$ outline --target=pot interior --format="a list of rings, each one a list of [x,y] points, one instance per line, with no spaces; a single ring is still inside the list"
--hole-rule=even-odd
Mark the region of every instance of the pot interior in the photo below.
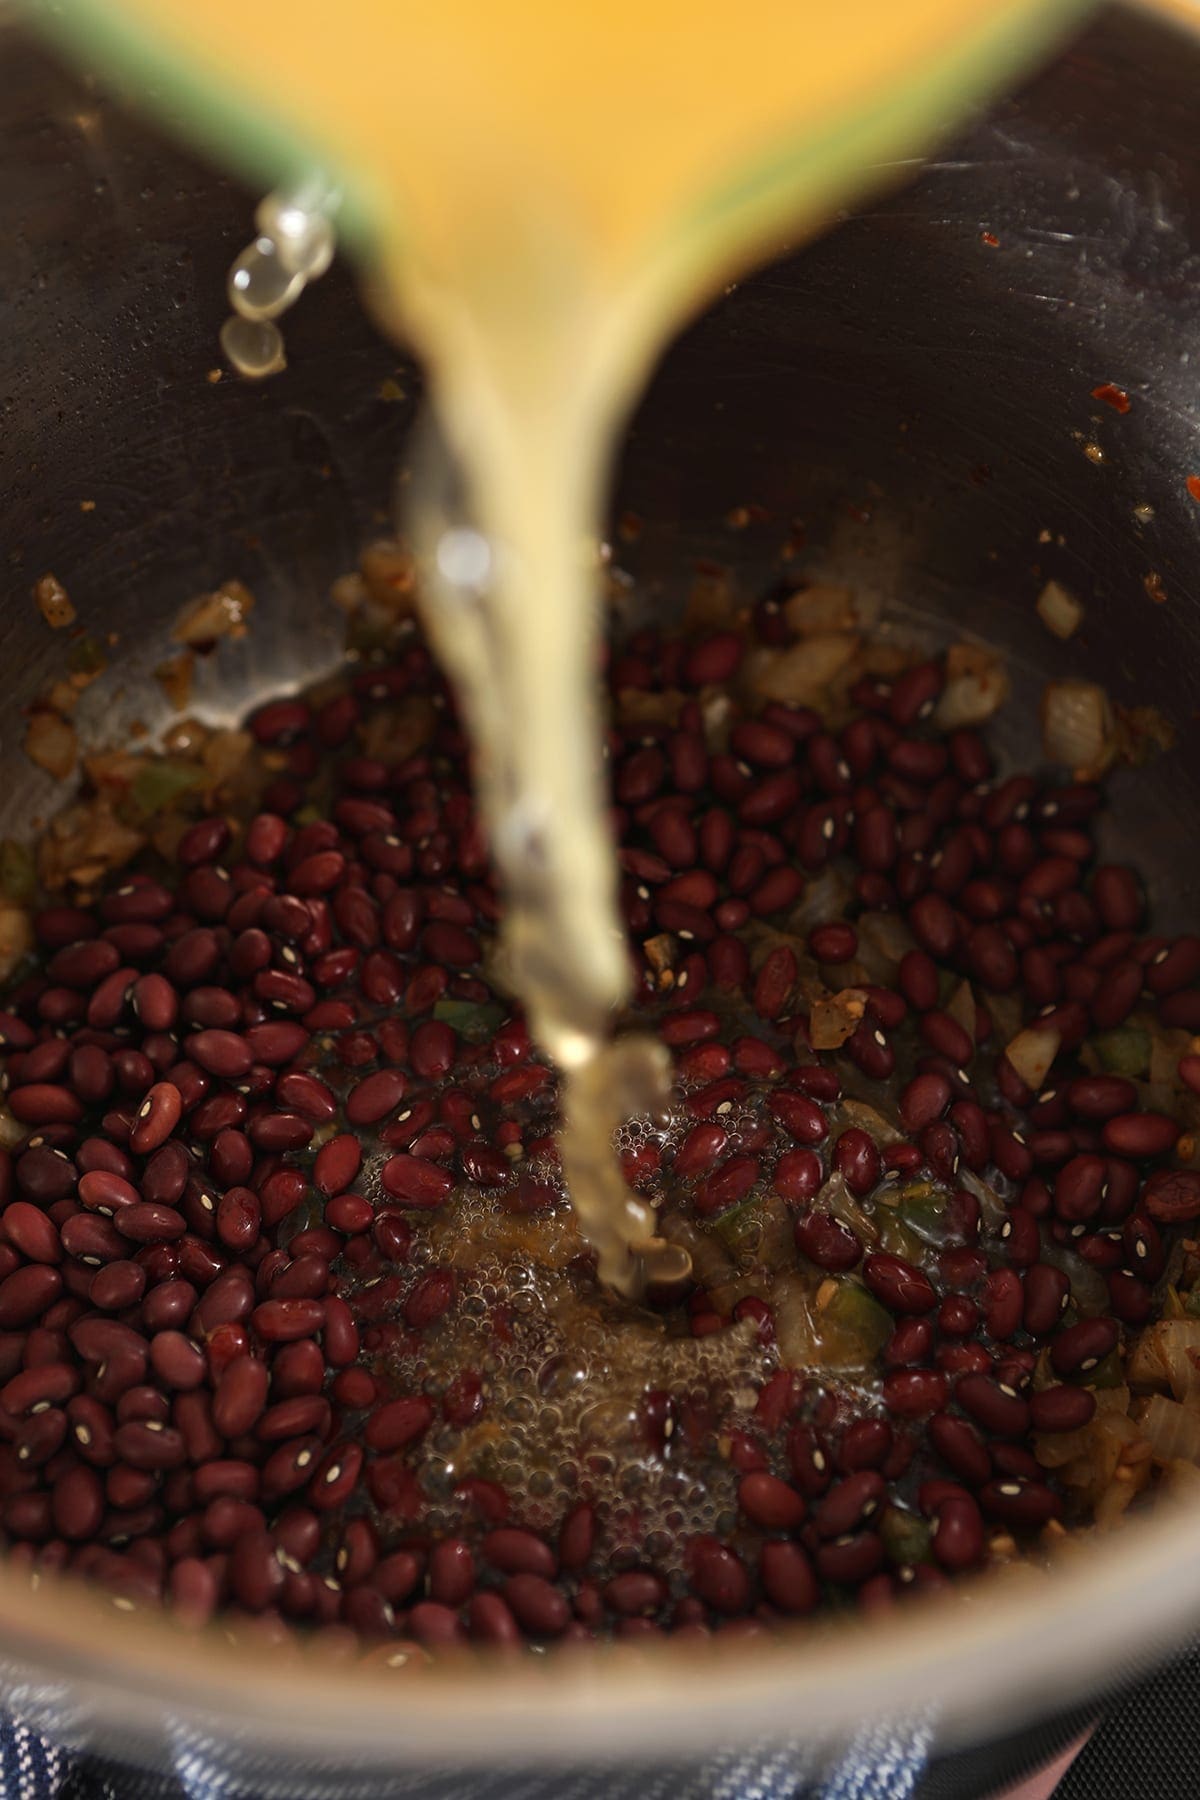
[[[613,518],[637,514],[637,542],[613,529],[619,557],[653,606],[676,605],[700,562],[727,564],[747,595],[813,567],[881,590],[897,629],[935,643],[973,632],[1009,653],[1017,697],[1001,717],[1000,743],[1029,755],[1041,681],[1066,672],[1101,681],[1121,703],[1155,703],[1177,731],[1171,753],[1114,781],[1107,842],[1144,869],[1163,928],[1196,924],[1198,506],[1186,482],[1199,469],[1200,159],[1194,124],[1200,43],[1140,12],[1107,13],[1057,63],[935,159],[809,248],[738,285],[673,347],[632,423],[616,482]],[[23,708],[54,672],[60,651],[29,597],[33,581],[53,570],[112,661],[81,706],[82,733],[107,744],[135,719],[156,730],[171,716],[153,675],[182,602],[230,576],[258,598],[252,633],[203,662],[192,707],[222,721],[329,668],[340,652],[341,626],[328,585],[389,522],[393,483],[421,397],[420,373],[370,329],[345,268],[336,268],[287,319],[288,372],[260,389],[218,371],[225,270],[250,233],[254,197],[194,163],[7,27],[0,85],[0,236],[10,249],[0,346],[5,428],[0,454],[6,558],[0,835],[25,833],[62,797],[22,757]],[[966,1664],[987,1654],[992,1723],[1037,1710],[1112,1671],[1114,1647],[1096,1626],[1105,1606],[1120,1606],[1126,1649],[1176,1628],[1200,1597],[1182,1526],[1138,1530],[1090,1581],[1057,1575],[964,1628],[962,1655],[947,1648],[948,1623],[881,1628],[842,1653],[800,1649],[784,1667],[712,1677],[664,1663],[649,1707],[640,1676],[561,1680],[551,1710],[512,1679],[473,1687],[483,1743],[529,1757],[567,1746],[594,1755],[674,1748],[753,1728],[808,1736],[851,1725],[867,1692],[898,1706],[938,1685],[947,1735],[970,1733],[977,1676]],[[10,1672],[41,1670],[51,1707],[75,1707],[87,1730],[146,1736],[169,1705],[298,1755],[319,1740],[374,1759],[434,1754],[463,1698],[455,1688],[409,1710],[367,1685],[355,1701],[337,1671],[282,1682],[258,1670],[251,1706],[228,1658],[211,1662],[146,1627],[100,1667],[88,1647],[96,1619],[63,1599],[39,1610],[0,1580],[0,1634]],[[1085,625],[1067,646],[1048,637],[1033,604],[1051,575],[1085,602]],[[1127,412],[1095,395],[1108,383],[1129,395]],[[781,566],[781,546],[802,536],[807,548]]]

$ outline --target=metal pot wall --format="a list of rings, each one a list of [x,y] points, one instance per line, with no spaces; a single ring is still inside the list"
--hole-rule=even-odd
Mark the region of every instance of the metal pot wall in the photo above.
[[[1118,781],[1110,837],[1147,868],[1161,920],[1196,923],[1198,540],[1200,512],[1185,483],[1200,462],[1200,141],[1195,130],[1200,41],[1146,14],[1106,14],[1058,63],[885,201],[730,294],[673,349],[635,421],[621,468],[618,509],[635,508],[644,528],[626,560],[665,602],[699,556],[735,563],[748,589],[765,577],[787,522],[799,518],[831,563],[883,587],[909,625],[937,636],[972,628],[1011,651],[1020,700],[1004,717],[1009,743],[1027,742],[1041,678],[1070,669],[1103,680],[1118,700],[1154,700],[1178,727],[1177,748],[1152,769]],[[84,702],[97,741],[134,719],[161,725],[167,702],[149,677],[182,601],[233,574],[260,597],[253,634],[205,665],[196,707],[229,719],[266,691],[294,685],[333,663],[340,636],[326,588],[381,524],[419,395],[419,376],[366,323],[346,274],[334,272],[288,320],[289,372],[259,390],[214,377],[225,268],[248,235],[253,198],[196,165],[6,29],[0,66],[0,389],[3,555],[0,833],[25,829],[55,798],[21,756],[22,712],[60,654],[28,596],[32,581],[53,569],[94,635],[115,634],[113,667]],[[1052,1574],[994,1588],[969,1607],[805,1634],[781,1651],[698,1662],[674,1654],[435,1675],[413,1683],[184,1642],[153,1622],[115,1617],[106,1602],[0,1577],[0,1699],[63,1737],[150,1762],[183,1744],[281,1794],[413,1791],[434,1764],[523,1767],[526,1794],[549,1765],[684,1763],[716,1747],[785,1739],[795,1760],[854,1731],[867,1713],[913,1719],[942,1747],[987,1737],[1074,1701],[1183,1635],[1200,1617],[1200,1572],[1191,1520],[1167,1518],[1120,1533]],[[1067,648],[1037,624],[1032,602],[1050,573],[1087,601],[1086,627]],[[770,522],[734,532],[729,512],[754,501]],[[1123,414],[1093,394],[1109,382],[1131,397]]]

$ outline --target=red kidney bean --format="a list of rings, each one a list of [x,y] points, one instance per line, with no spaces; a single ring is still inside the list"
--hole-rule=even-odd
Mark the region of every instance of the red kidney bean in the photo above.
[[[955,1385],[954,1396],[958,1404],[987,1430],[998,1436],[1017,1438],[1025,1435],[1030,1427],[1029,1405],[1019,1395],[1006,1391],[1004,1384],[980,1374],[966,1374]]]
[[[984,1512],[1006,1524],[1027,1530],[1036,1529],[1058,1515],[1060,1503],[1050,1488],[1041,1482],[1016,1480],[991,1481],[980,1490],[979,1500]]]
[[[1105,972],[1090,1001],[1090,1010],[1093,1023],[1100,1029],[1113,1029],[1124,1021],[1137,1003],[1142,990],[1144,973],[1140,964],[1131,960],[1116,963]]]
[[[727,1616],[735,1616],[744,1611],[749,1597],[750,1585],[746,1569],[737,1554],[714,1538],[706,1536],[694,1540],[689,1549],[688,1560],[691,1584],[697,1596],[715,1611]]]
[[[409,1154],[399,1154],[391,1157],[383,1166],[380,1177],[384,1188],[388,1194],[410,1206],[425,1208],[438,1206],[445,1200],[454,1185],[454,1179],[450,1172],[427,1160]]]
[[[1097,1318],[1084,1320],[1060,1331],[1050,1345],[1050,1360],[1055,1373],[1061,1377],[1090,1372],[1115,1346],[1118,1336],[1118,1327],[1112,1319]]]
[[[864,869],[882,874],[888,873],[895,865],[898,849],[896,823],[892,811],[884,805],[873,805],[864,810],[856,820],[854,841],[856,857]]]
[[[750,912],[756,917],[764,918],[789,908],[799,899],[804,887],[804,880],[799,871],[785,865],[781,865],[768,871],[749,893],[748,900]],[[719,907],[716,916],[723,929],[731,929],[732,925],[724,919]]]
[[[1187,935],[1180,937],[1153,957],[1145,969],[1145,985],[1155,996],[1165,996],[1189,985],[1200,972],[1200,936]]]
[[[913,901],[907,915],[910,928],[920,947],[937,960],[945,960],[956,948],[959,937],[959,928],[953,910],[943,896],[935,893],[925,893]]]
[[[1074,1431],[1089,1423],[1096,1410],[1096,1401],[1093,1392],[1085,1387],[1057,1386],[1043,1389],[1031,1395],[1029,1403],[1033,1427],[1040,1432],[1052,1433]]]
[[[28,1325],[43,1315],[63,1291],[63,1279],[57,1268],[44,1264],[36,1264],[17,1269],[0,1281],[0,1329],[8,1330]]]
[[[558,1549],[559,1563],[564,1570],[571,1571],[584,1568],[591,1558],[595,1542],[596,1522],[594,1509],[587,1502],[580,1502],[567,1513],[560,1530]],[[431,1577],[433,1564],[431,1558]]]
[[[769,1602],[781,1612],[794,1616],[802,1616],[814,1610],[819,1601],[818,1584],[807,1555],[799,1545],[785,1541],[769,1541],[763,1545],[760,1558],[759,1572],[763,1590]]]
[[[1070,1297],[1070,1285],[1065,1273],[1051,1265],[1039,1262],[1025,1272],[1023,1279],[1023,1318],[1025,1329],[1035,1336],[1047,1336],[1059,1324]]]
[[[140,1244],[171,1242],[183,1236],[186,1230],[186,1222],[176,1210],[170,1207],[140,1201],[135,1205],[118,1209],[113,1219],[117,1230],[123,1237]]]
[[[149,1355],[151,1366],[164,1384],[173,1389],[184,1391],[200,1386],[206,1380],[207,1366],[203,1351],[190,1339],[178,1331],[166,1330],[158,1333],[150,1340]]]
[[[806,1510],[804,1498],[785,1482],[766,1472],[754,1472],[743,1477],[738,1490],[738,1505],[751,1522],[766,1530],[793,1530],[801,1523]]]
[[[378,1451],[395,1451],[422,1436],[432,1422],[434,1415],[433,1403],[424,1395],[392,1400],[377,1408],[367,1422],[364,1434],[367,1446]]]
[[[909,1082],[901,1094],[899,1102],[900,1116],[906,1130],[916,1133],[942,1116],[949,1105],[952,1097],[951,1085],[944,1075],[937,1073],[920,1074]]]
[[[948,1391],[945,1376],[939,1371],[923,1369],[904,1368],[891,1370],[883,1379],[883,1400],[889,1411],[900,1417],[917,1417],[944,1409]]]
[[[1102,1130],[1102,1141],[1106,1149],[1122,1156],[1142,1160],[1165,1154],[1173,1148],[1179,1136],[1179,1126],[1168,1115],[1152,1112],[1129,1112],[1107,1119]]]
[[[795,1229],[796,1249],[819,1267],[831,1273],[844,1273],[857,1266],[862,1256],[862,1245],[854,1232],[842,1222],[823,1212],[807,1212],[797,1219]]]
[[[810,1145],[822,1142],[828,1134],[828,1122],[820,1107],[804,1094],[781,1089],[775,1092],[770,1099],[771,1110],[797,1144]]]
[[[238,1356],[225,1367],[216,1383],[212,1404],[212,1423],[219,1434],[228,1439],[244,1436],[253,1430],[265,1407],[268,1393],[269,1375],[266,1364],[250,1356]]]
[[[815,1559],[817,1571],[825,1581],[854,1585],[864,1582],[879,1571],[884,1560],[883,1544],[877,1534],[867,1531],[822,1544],[817,1550]]]
[[[798,967],[794,953],[785,946],[779,946],[770,952],[760,968],[755,979],[752,998],[754,1009],[759,1016],[768,1020],[780,1018],[786,1009],[797,979]]]
[[[693,1126],[676,1150],[673,1161],[674,1173],[678,1178],[687,1179],[706,1172],[713,1167],[728,1143],[728,1135],[724,1128],[713,1122],[706,1121]]]
[[[3,1229],[5,1237],[30,1261],[45,1264],[56,1264],[62,1261],[62,1249],[58,1232],[53,1221],[41,1209],[26,1201],[17,1200],[10,1203],[3,1213]]]
[[[965,1029],[948,1014],[935,1008],[923,1014],[920,1021],[920,1030],[923,1038],[935,1052],[946,1057],[957,1069],[969,1065],[974,1052],[974,1044]]]
[[[256,1306],[250,1316],[250,1322],[254,1330],[263,1341],[269,1343],[289,1342],[314,1335],[324,1323],[324,1309],[320,1300],[299,1298],[266,1301]]]
[[[507,1575],[529,1574],[551,1581],[557,1573],[557,1560],[553,1551],[546,1542],[532,1531],[511,1527],[499,1527],[484,1534],[480,1547],[483,1558],[495,1568]]]
[[[853,926],[839,922],[816,926],[809,936],[809,952],[819,962],[836,965],[851,961],[858,952],[858,936]]]
[[[1097,867],[1092,878],[1092,896],[1106,928],[1110,931],[1133,929],[1140,923],[1143,909],[1143,900],[1139,881],[1134,871],[1125,865],[1106,864]]]
[[[841,1174],[851,1192],[860,1197],[869,1194],[878,1182],[881,1170],[879,1153],[873,1141],[866,1132],[856,1127],[851,1127],[841,1133],[834,1144],[832,1160],[834,1169]]]
[[[668,1585],[663,1578],[652,1571],[631,1569],[614,1576],[604,1585],[603,1594],[604,1603],[613,1611],[625,1618],[646,1617],[659,1611],[669,1597]]]
[[[919,1268],[899,1257],[887,1253],[878,1252],[867,1255],[863,1263],[863,1278],[870,1291],[893,1312],[904,1315],[918,1315],[930,1312],[936,1304],[936,1295],[928,1278]]]
[[[886,1460],[894,1442],[894,1434],[885,1420],[874,1418],[863,1418],[856,1421],[847,1428],[840,1441],[837,1453],[838,1464],[843,1473],[852,1473],[859,1470],[878,1467]]]
[[[875,1470],[861,1470],[834,1484],[820,1501],[813,1513],[813,1524],[820,1537],[833,1539],[857,1531],[878,1513],[886,1498],[887,1488],[884,1478]]]
[[[933,1554],[945,1569],[957,1571],[973,1566],[982,1559],[985,1545],[983,1521],[975,1500],[964,1494],[949,1497],[938,1510],[932,1541]]]
[[[45,1144],[37,1144],[28,1148],[18,1158],[15,1167],[15,1182],[20,1191],[42,1207],[75,1193],[77,1164],[62,1151]],[[77,1153],[77,1159],[82,1158],[94,1140],[86,1140]]]
[[[183,1101],[179,1090],[172,1082],[162,1081],[153,1085],[146,1094],[138,1109],[130,1136],[130,1147],[137,1155],[145,1155],[155,1150],[164,1143],[179,1122],[183,1109]]]
[[[926,1361],[931,1353],[933,1341],[932,1327],[927,1319],[909,1317],[901,1320],[895,1329],[884,1350],[885,1367],[904,1367]]]
[[[1200,1171],[1188,1169],[1154,1171],[1147,1180],[1142,1195],[1142,1210],[1157,1222],[1170,1224],[1190,1220],[1200,1215]]]
[[[789,1204],[803,1204],[814,1197],[824,1182],[824,1170],[819,1156],[812,1149],[799,1149],[783,1153],[776,1164],[772,1179],[773,1189]]]
[[[1115,1076],[1085,1076],[1071,1081],[1066,1088],[1066,1101],[1072,1112],[1078,1117],[1090,1120],[1103,1121],[1120,1114],[1127,1113],[1136,1106],[1136,1089],[1134,1083],[1124,1078]]]
[[[357,1138],[349,1134],[340,1134],[324,1144],[318,1152],[313,1169],[314,1184],[321,1193],[328,1195],[342,1193],[357,1176],[361,1163],[361,1147]]]
[[[340,1369],[354,1362],[360,1351],[360,1339],[358,1329],[347,1303],[338,1296],[330,1295],[323,1301],[324,1313],[323,1339],[326,1359],[332,1367]]]
[[[15,1118],[22,1123],[34,1126],[46,1126],[56,1123],[77,1124],[82,1117],[82,1107],[79,1100],[69,1088],[53,1083],[35,1082],[21,1087],[11,1088],[8,1095],[8,1106]]]
[[[759,1177],[760,1165],[757,1158],[750,1156],[734,1156],[712,1171],[704,1180],[693,1196],[693,1207],[700,1216],[710,1216],[741,1202],[752,1190]]]
[[[969,1422],[946,1413],[938,1413],[929,1419],[926,1429],[928,1437],[936,1450],[962,1480],[973,1486],[981,1486],[991,1476],[991,1460],[986,1447],[979,1434]]]
[[[398,1106],[405,1093],[407,1081],[403,1071],[388,1068],[366,1077],[351,1090],[346,1099],[345,1106],[347,1120],[354,1125],[374,1124],[384,1118]]]
[[[117,1426],[115,1437],[115,1446],[119,1456],[136,1470],[161,1471],[178,1467],[185,1461],[186,1453],[183,1438],[177,1430],[153,1420],[135,1420]]]
[[[1107,1163],[1100,1157],[1091,1155],[1075,1156],[1060,1169],[1054,1184],[1054,1207],[1059,1217],[1071,1223],[1078,1223],[1094,1217],[1101,1207],[1108,1176]]]
[[[564,1595],[541,1576],[531,1573],[519,1573],[509,1577],[503,1584],[502,1593],[503,1599],[522,1628],[532,1636],[550,1638],[561,1636],[570,1621],[570,1608]]]
[[[1041,1253],[1041,1237],[1037,1217],[1022,1205],[1013,1208],[1001,1227],[1000,1236],[1005,1245],[1008,1263],[1015,1269],[1025,1269],[1038,1261]]]

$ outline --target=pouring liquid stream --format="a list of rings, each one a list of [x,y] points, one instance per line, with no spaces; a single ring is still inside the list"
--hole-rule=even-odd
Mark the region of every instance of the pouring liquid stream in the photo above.
[[[474,747],[482,813],[505,893],[504,956],[534,1037],[563,1073],[561,1160],[581,1227],[596,1251],[601,1279],[629,1293],[687,1276],[686,1253],[656,1237],[654,1211],[626,1186],[612,1139],[629,1113],[662,1111],[670,1100],[670,1064],[664,1047],[638,1034],[613,1036],[613,1013],[629,998],[630,966],[619,915],[593,677],[601,627],[597,547],[610,450],[650,366],[675,329],[734,272],[816,228],[877,158],[919,147],[973,92],[1004,73],[1041,6],[1034,0],[874,0],[748,0],[735,10],[686,0],[618,0],[606,7],[546,7],[543,0],[361,0],[342,8],[266,0],[249,9],[235,0],[125,0],[123,15],[220,83],[258,93],[357,192],[372,221],[372,306],[394,338],[415,341],[428,366],[441,440],[418,465],[426,627],[457,691]]]

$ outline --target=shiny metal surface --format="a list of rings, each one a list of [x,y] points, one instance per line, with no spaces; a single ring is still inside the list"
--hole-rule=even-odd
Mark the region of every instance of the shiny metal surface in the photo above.
[[[1156,700],[1178,727],[1178,748],[1148,775],[1121,778],[1111,832],[1150,869],[1161,918],[1196,920],[1196,708],[1199,510],[1184,482],[1200,461],[1200,150],[1200,44],[1151,18],[1115,11],[1039,79],[879,205],[732,293],[673,350],[635,422],[621,473],[618,509],[636,508],[644,530],[622,556],[664,605],[697,557],[736,562],[748,589],[766,578],[792,519],[839,565],[886,586],[911,630],[977,629],[1012,652],[1022,702],[1005,717],[1013,741],[1027,731],[1041,672],[1071,668],[1105,680],[1118,700]],[[419,392],[417,375],[371,333],[344,272],[334,272],[288,319],[289,372],[261,390],[212,380],[226,266],[245,236],[254,200],[188,161],[8,33],[0,66],[0,374],[4,584],[0,613],[2,832],[44,813],[52,794],[20,756],[21,710],[55,666],[59,650],[28,597],[35,577],[55,571],[94,634],[117,633],[114,667],[83,703],[98,740],[134,717],[161,724],[165,703],[148,676],[181,602],[227,575],[243,579],[260,597],[253,633],[204,667],[196,708],[228,718],[263,691],[296,684],[333,661],[340,636],[326,586],[381,524]],[[221,1742],[233,1769],[265,1756],[289,1794],[348,1791],[451,1750],[458,1762],[636,1759],[755,1736],[791,1735],[805,1745],[850,1732],[868,1709],[893,1712],[935,1701],[941,1741],[961,1741],[1041,1712],[1110,1677],[1138,1647],[1164,1645],[1200,1619],[1200,1568],[1190,1519],[1135,1531],[1050,1578],[996,1590],[965,1610],[806,1636],[784,1654],[704,1665],[614,1657],[477,1677],[458,1670],[412,1686],[179,1640],[89,1600],[22,1589],[0,1570],[0,1699],[128,1756],[161,1756],[167,1715]],[[1053,572],[1088,602],[1086,626],[1068,648],[1052,643],[1032,612],[1039,584]],[[771,519],[736,532],[726,516],[754,501]],[[1130,393],[1124,416],[1091,396],[1106,381]],[[1144,585],[1153,572],[1167,598],[1156,605]],[[392,376],[405,397],[380,396]]]

